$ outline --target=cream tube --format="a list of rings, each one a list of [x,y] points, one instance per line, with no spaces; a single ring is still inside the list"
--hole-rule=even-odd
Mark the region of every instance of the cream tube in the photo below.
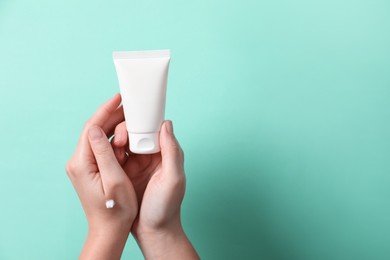
[[[154,50],[152,51],[113,52],[113,57],[121,93],[127,129],[129,137],[130,151],[139,154],[150,154],[160,152],[159,137],[159,131],[164,120],[167,80],[170,57],[170,50]]]

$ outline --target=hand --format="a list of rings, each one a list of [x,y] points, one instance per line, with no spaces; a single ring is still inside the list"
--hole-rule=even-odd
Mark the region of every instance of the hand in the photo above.
[[[116,126],[124,120],[122,107],[119,107],[122,98],[117,94],[100,107],[84,126],[78,145],[74,154],[67,164],[66,169],[68,175],[79,197],[85,212],[89,226],[87,238],[80,259],[119,259],[121,255],[133,222],[137,214],[138,206],[135,191],[132,184],[116,158],[107,137],[112,135]],[[106,200],[114,200],[116,204],[113,208],[106,208]]]
[[[164,258],[165,259],[197,259],[199,258],[183,230],[180,219],[180,207],[184,196],[185,190],[184,157],[183,151],[174,135],[172,121],[165,121],[161,127],[160,138],[161,153],[147,155],[135,154],[131,153],[128,149],[128,134],[126,128],[125,122],[123,122],[116,127],[113,141],[112,142],[118,161],[122,164],[123,168],[134,185],[140,207],[138,215],[132,227],[132,233],[136,239],[146,259]]]

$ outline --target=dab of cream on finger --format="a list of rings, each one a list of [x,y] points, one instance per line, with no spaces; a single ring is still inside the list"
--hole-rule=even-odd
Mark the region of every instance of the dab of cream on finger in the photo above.
[[[111,199],[107,200],[106,199],[105,205],[106,203],[106,208],[109,209],[113,208],[115,205],[115,201]]]

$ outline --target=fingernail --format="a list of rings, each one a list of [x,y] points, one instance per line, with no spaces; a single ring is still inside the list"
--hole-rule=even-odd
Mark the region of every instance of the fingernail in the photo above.
[[[88,133],[91,140],[97,140],[103,137],[103,135],[101,129],[97,127],[93,127],[89,129]]]
[[[174,133],[172,121],[171,120],[167,120],[165,126],[166,124],[166,129],[169,134],[173,134]]]

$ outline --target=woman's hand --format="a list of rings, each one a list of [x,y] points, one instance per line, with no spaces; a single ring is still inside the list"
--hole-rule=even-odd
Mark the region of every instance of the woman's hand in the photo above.
[[[128,134],[126,128],[125,122],[123,122],[116,127],[114,138],[112,143],[118,160],[123,166],[123,168],[134,185],[140,207],[138,215],[132,228],[132,232],[138,243],[146,259],[154,259],[158,258],[169,259],[198,259],[199,257],[185,234],[180,221],[180,208],[185,191],[184,156],[183,152],[177,140],[174,135],[172,121],[165,121],[160,130],[160,139],[161,153],[147,155],[135,154],[131,153],[128,149]]]
[[[79,140],[75,153],[66,165],[66,171],[79,197],[85,212],[89,226],[87,238],[80,259],[119,259],[121,255],[133,222],[137,215],[138,209],[136,194],[131,181],[126,174],[117,160],[111,145],[108,139],[113,133],[116,126],[124,120],[123,110],[120,106],[121,98],[118,93],[98,109],[85,125]],[[110,209],[110,200],[114,201],[115,205]]]

